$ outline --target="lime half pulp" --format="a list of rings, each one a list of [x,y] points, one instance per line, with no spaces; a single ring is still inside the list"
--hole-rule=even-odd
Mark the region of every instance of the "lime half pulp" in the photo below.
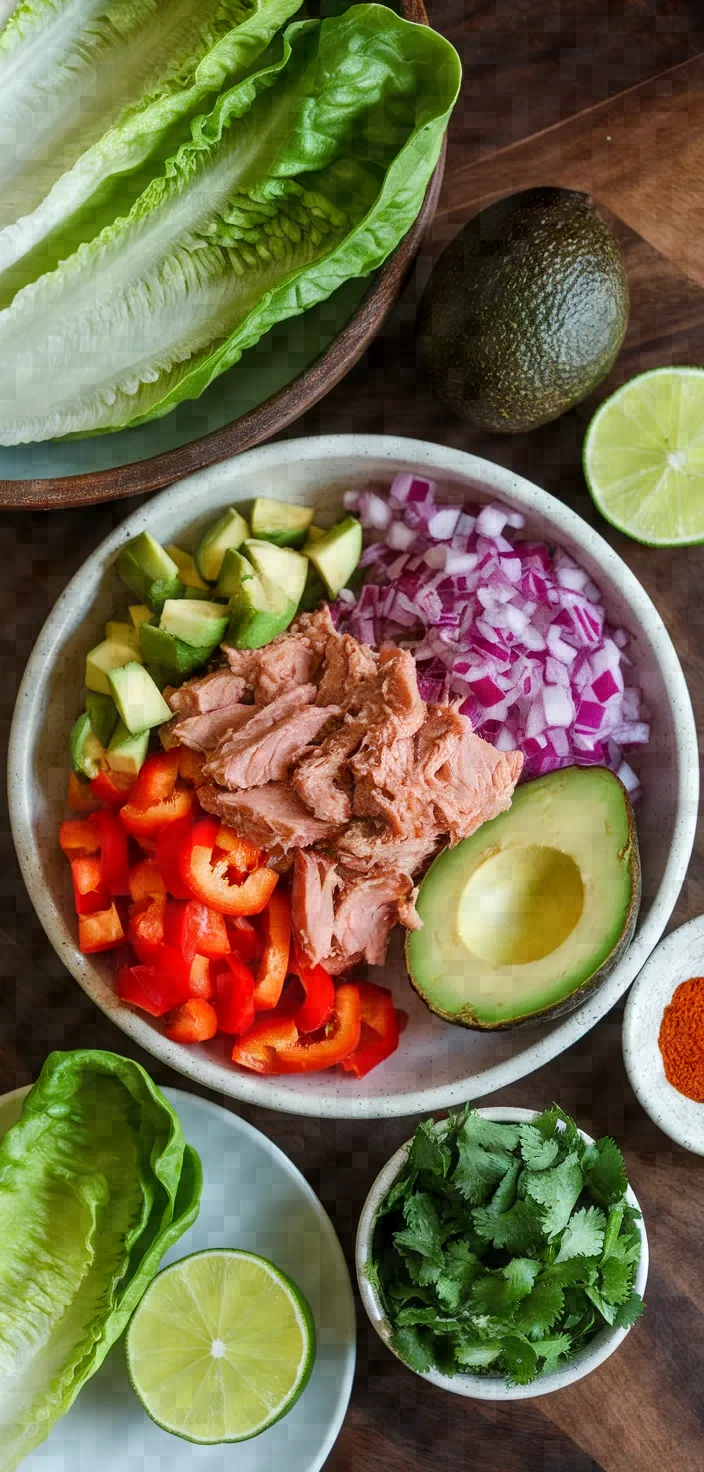
[[[134,1390],[150,1417],[163,1429],[185,1439],[204,1445],[245,1440],[259,1434],[288,1412],[303,1391],[315,1360],[315,1332],[310,1308],[300,1290],[269,1260],[241,1250],[213,1249],[193,1254],[164,1269],[151,1283],[129,1325],[126,1345],[127,1367]]]
[[[650,371],[628,381],[601,406],[590,423],[584,444],[584,472],[593,500],[604,517],[618,529],[639,542],[655,546],[675,546],[704,542],[704,368],[666,367]]]

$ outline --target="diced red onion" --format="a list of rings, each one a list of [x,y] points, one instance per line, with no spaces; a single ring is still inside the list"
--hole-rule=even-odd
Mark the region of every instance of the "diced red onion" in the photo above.
[[[363,491],[358,498],[357,510],[363,527],[367,529],[385,531],[392,521],[393,512],[388,502],[374,492],[368,491]]]
[[[392,521],[387,530],[386,541],[388,547],[396,551],[408,551],[416,539],[415,531],[407,526],[401,521]]]

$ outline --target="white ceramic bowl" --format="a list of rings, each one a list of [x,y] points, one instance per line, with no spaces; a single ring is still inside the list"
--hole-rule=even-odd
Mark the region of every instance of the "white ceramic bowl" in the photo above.
[[[473,1399],[499,1401],[533,1398],[561,1389],[585,1377],[610,1357],[630,1331],[623,1328],[606,1328],[594,1338],[587,1347],[561,1368],[543,1375],[528,1385],[509,1386],[504,1376],[460,1374],[450,1377],[435,1371],[424,1372],[420,1377],[454,1394]],[[357,1275],[362,1301],[372,1325],[391,1352],[395,1353],[390,1343],[392,1331],[375,1288],[366,1275],[366,1266],[370,1259],[375,1222],[380,1205],[405,1164],[411,1141],[407,1141],[391,1158],[374,1181],[361,1213],[357,1234],[355,1254]],[[528,1123],[538,1116],[536,1111],[507,1107],[478,1109],[482,1117],[501,1123]],[[643,1219],[639,1223],[641,1238],[641,1253],[634,1290],[644,1296],[649,1260],[648,1240]],[[640,1210],[637,1199],[629,1186],[626,1197],[630,1205]],[[580,1130],[583,1140],[591,1142],[592,1137]]]
[[[704,916],[699,916],[668,935],[656,948],[634,984],[625,1009],[622,1035],[624,1060],[631,1084],[640,1102],[655,1124],[677,1143],[696,1154],[704,1155],[704,1104],[687,1098],[671,1085],[666,1077],[658,1040],[663,1014],[679,984],[704,974]]]
[[[696,732],[684,677],[665,627],[646,593],[618,556],[575,512],[505,468],[454,450],[410,439],[349,435],[294,440],[266,445],[181,481],[139,508],[91,555],[58,600],[31,655],[17,701],[9,750],[9,797],[14,840],[30,897],[55,950],[88,994],[133,1039],[174,1069],[221,1093],[272,1108],[313,1115],[346,1117],[402,1115],[450,1106],[505,1086],[555,1057],[597,1022],[627,989],[661,935],[675,903],[691,853],[697,816],[698,764]],[[190,1048],[167,1041],[157,1023],[116,1000],[109,957],[82,957],[77,949],[69,869],[56,843],[66,784],[68,732],[82,705],[83,662],[86,651],[101,639],[104,622],[123,611],[128,597],[112,566],[120,545],[146,527],[161,541],[191,545],[224,506],[261,494],[316,505],[316,517],[330,522],[340,515],[343,491],[372,484],[387,488],[396,472],[417,469],[438,479],[442,496],[478,502],[499,498],[526,514],[528,534],[563,546],[577,557],[602,589],[609,618],[632,633],[630,652],[652,716],[652,740],[639,765],[644,791],[638,817],[643,866],[643,903],[632,947],[605,984],[576,1011],[556,1023],[543,1022],[523,1029],[481,1034],[450,1025],[431,1015],[407,983],[397,940],[381,977],[410,1018],[397,1053],[360,1082],[336,1069],[323,1074],[267,1078],[232,1067],[222,1040]]]

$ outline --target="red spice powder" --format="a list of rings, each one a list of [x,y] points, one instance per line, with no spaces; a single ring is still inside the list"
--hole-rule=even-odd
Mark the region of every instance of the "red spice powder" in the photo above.
[[[683,982],[677,987],[669,1004],[664,1011],[658,1039],[666,1076],[670,1084],[686,1097],[696,1102],[704,1103],[704,977],[696,977]]]

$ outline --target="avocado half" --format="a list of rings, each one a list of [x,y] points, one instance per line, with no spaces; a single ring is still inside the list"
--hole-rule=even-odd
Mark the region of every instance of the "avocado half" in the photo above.
[[[641,897],[640,860],[633,813],[628,794],[616,775],[604,767],[568,767],[518,787],[510,809],[435,859],[420,887],[417,908],[424,927],[407,935],[406,962],[411,983],[430,1009],[446,1021],[477,1030],[502,1029],[570,1012],[609,977],[627,949],[635,929]]]
[[[475,215],[453,239],[433,269],[420,308],[418,328],[436,394],[475,429],[493,432],[525,432],[552,421],[589,394],[608,373],[623,341],[629,315],[629,293],[622,251],[613,233],[582,193],[556,188],[536,188],[503,198]]]

